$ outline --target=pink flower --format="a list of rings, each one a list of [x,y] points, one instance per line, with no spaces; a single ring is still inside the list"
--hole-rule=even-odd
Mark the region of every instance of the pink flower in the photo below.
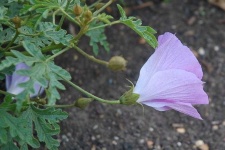
[[[139,78],[133,92],[139,94],[140,96],[137,102],[150,106],[160,111],[164,111],[172,109],[199,119],[202,119],[200,115],[196,109],[191,105],[202,104],[207,104],[209,103],[207,94],[203,91],[203,82],[201,81],[203,74],[202,69],[198,61],[189,48],[183,45],[177,37],[173,34],[168,32],[158,37],[158,46],[155,51],[141,69]]]
[[[19,75],[15,72],[14,71],[12,75],[6,75],[6,86],[7,92],[12,93],[10,94],[15,94],[15,95],[19,94],[24,91],[24,88],[20,87],[19,84],[26,82],[30,79],[28,76],[23,76]],[[35,83],[34,86],[35,93],[34,93],[29,96],[33,97],[37,96],[39,91],[39,89],[40,91],[40,95],[42,92],[43,94],[44,88],[41,88],[41,91],[40,88],[40,85],[37,83]],[[31,67],[28,66],[24,63],[20,63],[16,65],[15,70],[15,71],[20,70],[27,70]]]

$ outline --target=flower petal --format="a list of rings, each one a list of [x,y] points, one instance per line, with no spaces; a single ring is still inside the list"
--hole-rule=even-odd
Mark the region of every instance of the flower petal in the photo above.
[[[23,83],[29,80],[30,78],[31,77],[19,75],[15,72],[11,75],[6,75],[6,86],[7,92],[11,93],[16,95],[22,92],[23,92],[24,88],[20,87],[19,84]],[[39,89],[41,94],[42,93],[44,89],[42,86],[41,91],[40,89],[40,85],[37,83],[35,83],[34,86],[35,93],[34,93],[29,96],[33,97],[37,95],[39,91]],[[16,65],[15,70],[15,71],[19,70],[25,70],[31,68],[24,63],[20,63]]]
[[[201,119],[202,121],[202,119],[199,113],[198,112],[191,104],[181,103],[180,102],[176,103],[162,102],[160,105],[159,103],[156,105],[160,106],[161,104],[161,107],[154,107],[155,109],[160,111],[164,111],[168,110],[173,109],[180,112],[193,117],[199,119]],[[147,105],[148,106],[152,106],[153,103],[151,102],[144,102],[143,104]]]
[[[198,61],[194,55],[189,48],[183,45],[177,37],[173,34],[167,32],[163,35],[159,36],[158,41],[158,46],[154,53],[152,55],[147,61],[142,68],[140,72],[140,75],[136,85],[137,87],[141,86],[140,87],[144,88],[149,79],[153,76],[153,74],[159,71],[171,69],[178,69],[185,70],[194,74],[200,79],[202,79],[203,74],[202,69]]]
[[[180,102],[194,104],[208,104],[208,97],[206,93],[204,92],[203,88],[202,81],[198,78],[192,73],[182,70],[176,69],[172,69],[170,70],[160,71],[154,74],[143,89],[138,89],[138,87],[134,87],[134,93],[136,93],[140,95],[139,100],[138,98],[137,102],[143,102],[147,101],[151,103],[152,102],[150,101],[155,102],[155,100],[167,100],[171,102]]]
[[[20,87],[19,88],[18,84],[23,83],[29,80],[29,77],[25,76],[23,76],[16,74],[16,73],[15,71],[12,75],[6,75],[6,86],[7,92],[11,93],[16,95],[20,93],[25,89]],[[20,63],[16,65],[15,70],[16,71],[16,70],[29,69],[29,68],[26,64],[22,63]]]

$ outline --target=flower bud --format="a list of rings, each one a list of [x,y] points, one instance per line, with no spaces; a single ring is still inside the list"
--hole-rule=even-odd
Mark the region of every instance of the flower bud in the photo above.
[[[13,18],[12,21],[14,24],[16,29],[21,27],[21,19],[17,16]]]
[[[133,83],[130,89],[131,90],[129,90],[122,95],[119,99],[121,104],[127,105],[131,105],[136,104],[137,99],[138,101],[139,95],[140,94],[133,93],[134,85],[133,87]]]
[[[114,71],[116,71],[125,70],[126,68],[126,63],[127,63],[125,59],[123,57],[119,56],[114,56],[109,60],[108,67],[108,68]]]
[[[92,12],[89,10],[88,10],[84,12],[84,17],[85,23],[89,22],[92,18]]]
[[[88,106],[89,103],[93,101],[93,99],[91,98],[78,98],[80,99],[76,100],[75,104],[73,105],[79,108],[83,109],[87,106]]]
[[[79,5],[75,5],[74,8],[74,13],[76,16],[80,16],[82,14],[83,10],[83,8]]]

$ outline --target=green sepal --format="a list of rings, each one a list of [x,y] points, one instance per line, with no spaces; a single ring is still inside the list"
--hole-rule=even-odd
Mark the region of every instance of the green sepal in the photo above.
[[[133,93],[134,88],[134,84],[133,86],[132,82],[128,81],[131,83],[130,89],[123,94],[119,99],[121,104],[128,105],[132,105],[138,103],[136,102],[140,96],[139,94]]]

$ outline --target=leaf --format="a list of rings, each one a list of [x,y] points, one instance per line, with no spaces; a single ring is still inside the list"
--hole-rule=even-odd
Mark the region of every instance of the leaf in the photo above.
[[[0,127],[0,134],[1,132],[0,137],[0,143],[6,144],[7,142],[7,133],[6,129]]]
[[[24,41],[22,42],[23,46],[28,53],[34,57],[41,60],[44,60],[45,58],[41,51],[42,50],[38,48],[35,44],[31,43],[28,41]]]
[[[14,141],[18,141],[18,143],[20,147],[20,149],[28,149],[27,144],[31,146],[33,148],[39,148],[40,146],[39,140],[41,142],[45,142],[47,148],[50,149],[55,149],[59,146],[59,142],[51,136],[53,136],[60,133],[60,128],[58,124],[59,121],[67,118],[67,113],[62,111],[61,109],[50,108],[44,109],[40,109],[32,105],[29,105],[25,111],[17,118],[13,116],[7,112],[3,109],[0,109],[0,132],[1,134],[0,139],[0,143],[5,144],[0,148],[9,150],[18,149],[13,143],[11,137]],[[11,138],[7,138],[8,136],[6,135],[10,135]],[[37,134],[37,138],[35,138],[36,132]],[[38,137],[39,141],[37,139]]]
[[[104,13],[100,13],[102,14],[98,14],[97,18],[99,18],[97,19],[107,24],[110,24],[111,23],[110,19],[113,19],[113,17]]]
[[[3,70],[8,68],[11,67],[11,66],[16,64],[19,63],[19,59],[9,56],[7,57],[3,60],[1,61],[0,66],[0,71],[4,71]]]
[[[45,142],[46,145],[48,149],[55,149],[59,146],[59,142],[52,137],[54,135],[59,134],[60,128],[59,130],[58,121],[59,121],[67,118],[67,113],[62,111],[59,109],[50,108],[44,109],[39,109],[32,105],[30,105],[30,107],[28,109],[24,114],[24,118],[31,116],[29,119],[30,119],[34,122],[35,128],[35,129],[37,132],[38,139],[43,142]]]
[[[7,13],[10,18],[14,17],[19,15],[19,12],[22,7],[22,4],[21,3],[17,3],[19,2],[15,0],[15,2],[11,1],[12,2],[8,2],[8,12]]]
[[[1,150],[19,150],[19,149],[12,141],[10,142],[9,142],[1,147]]]
[[[5,6],[0,6],[0,20],[5,18],[8,8],[4,7]]]
[[[147,43],[151,45],[154,48],[158,47],[157,46],[157,41],[154,35],[157,32],[154,29],[149,26],[142,26],[142,24],[141,20],[134,17],[127,17],[124,10],[123,9],[120,5],[117,5],[118,8],[121,16],[120,21],[124,24],[129,27],[137,33],[143,38],[147,41]]]
[[[8,28],[0,32],[0,44],[3,44],[12,40],[15,34],[15,30],[14,32],[11,28]]]
[[[16,107],[15,103],[13,103],[12,96],[10,95],[6,95],[3,102],[0,104],[0,109],[3,109],[7,111],[14,111]]]
[[[99,46],[98,46],[99,44],[104,47],[104,48],[108,53],[110,49],[109,48],[109,43],[107,42],[107,38],[104,32],[105,31],[104,28],[99,28],[97,29],[88,31],[86,34],[89,38],[90,36],[90,47],[91,45],[93,49],[93,53],[96,55],[98,55],[99,50]],[[98,26],[104,24],[101,22],[92,22],[90,25],[90,27],[93,27]]]
[[[52,40],[55,44],[59,44],[60,43],[64,45],[69,45],[71,40],[72,40],[73,36],[68,34],[67,36],[66,32],[67,33],[65,30],[61,29],[58,31],[53,31],[55,30],[50,31],[46,31],[44,32],[44,36]]]
[[[31,146],[35,148],[38,148],[40,145],[37,141],[33,136],[33,134],[32,130],[33,130],[31,126],[28,126],[28,121],[31,121],[27,119],[29,118],[17,118],[12,116],[12,115],[1,109],[0,110],[0,116],[1,122],[5,123],[7,126],[6,125],[5,129],[8,128],[8,132],[9,132],[11,137],[13,138],[17,137],[23,141],[27,143]]]
[[[54,62],[48,62],[47,66],[49,66],[45,69],[47,69],[49,81],[49,88],[47,90],[48,103],[51,105],[56,103],[54,102],[58,99],[60,99],[60,96],[57,90],[57,88],[63,90],[65,89],[64,85],[59,82],[60,81],[57,81],[62,79],[62,77],[68,80],[71,80],[71,77],[69,73],[65,70],[60,67],[55,65]]]
[[[29,56],[25,56],[25,55],[18,51],[12,50],[11,52],[18,58],[13,58],[16,60],[11,63],[7,63],[9,62],[5,61],[13,57],[6,57],[6,60],[3,61],[3,66],[7,67],[16,63],[21,62],[25,62],[28,66],[32,66],[31,69],[27,70],[20,70],[16,72],[20,75],[31,77],[29,78],[31,79],[26,82],[20,84],[18,85],[26,89],[15,97],[20,100],[16,102],[19,109],[20,108],[22,103],[26,98],[29,95],[34,93],[34,85],[35,83],[39,83],[42,87],[47,88],[46,90],[48,99],[48,104],[51,105],[55,104],[56,100],[61,98],[58,92],[58,89],[62,90],[66,90],[65,89],[64,85],[59,81],[62,80],[62,77],[66,79],[67,80],[71,80],[71,77],[69,73],[64,69],[54,64],[54,62],[50,61],[46,61],[44,60],[48,58],[45,58],[41,52],[38,47],[37,47],[32,43],[27,42],[29,41],[24,41],[23,44],[26,49],[33,57]],[[0,69],[1,71],[1,67],[0,65]]]

